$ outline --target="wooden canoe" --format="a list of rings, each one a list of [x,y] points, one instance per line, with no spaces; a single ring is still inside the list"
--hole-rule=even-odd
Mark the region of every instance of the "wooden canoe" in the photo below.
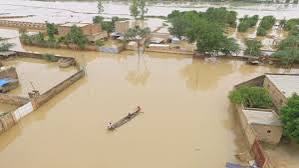
[[[132,112],[134,113],[129,113],[128,115],[116,122],[108,126],[108,130],[112,131],[128,122],[134,118],[139,114],[141,113],[141,108],[138,106],[136,110],[137,111]]]

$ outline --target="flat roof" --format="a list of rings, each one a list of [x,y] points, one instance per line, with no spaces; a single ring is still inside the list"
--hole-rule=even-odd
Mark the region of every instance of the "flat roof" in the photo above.
[[[250,124],[268,125],[273,126],[281,126],[282,124],[278,117],[275,113],[270,111],[266,111],[251,109],[244,109],[244,114],[246,117],[249,125]]]
[[[266,75],[266,76],[280,91],[280,92],[284,94],[287,98],[292,96],[295,93],[299,94],[299,73],[298,75],[292,74],[294,75],[284,75],[274,74],[272,75]]]
[[[89,23],[76,23],[68,22],[70,23],[66,23],[59,26],[61,26],[70,27],[74,25],[76,25],[78,27],[83,27],[89,25]]]

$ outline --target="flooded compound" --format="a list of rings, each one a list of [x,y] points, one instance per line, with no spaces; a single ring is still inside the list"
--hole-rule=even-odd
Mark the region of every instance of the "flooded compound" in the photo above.
[[[71,167],[75,168],[86,167],[94,168],[99,167],[105,167],[112,168],[121,167],[140,168],[161,167],[170,168],[223,167],[227,161],[237,162],[234,155],[245,150],[246,146],[239,131],[235,129],[238,125],[227,98],[228,93],[235,84],[267,72],[284,72],[284,70],[265,66],[250,66],[241,61],[219,60],[215,63],[211,63],[181,55],[176,55],[148,53],[141,57],[135,56],[135,52],[123,52],[117,56],[94,52],[84,52],[65,50],[44,49],[33,47],[24,47],[29,51],[45,52],[78,57],[86,64],[87,76],[76,83],[61,93],[37,110],[25,118],[18,124],[0,136],[0,162],[3,167],[18,168],[34,168]],[[140,105],[144,112],[112,133],[105,129],[109,122],[116,121],[134,110],[136,105]],[[48,76],[40,76],[46,84],[49,80]],[[34,66],[27,65],[26,69],[33,70]],[[51,69],[51,66],[45,66],[44,69]],[[294,68],[291,72],[298,71]]]

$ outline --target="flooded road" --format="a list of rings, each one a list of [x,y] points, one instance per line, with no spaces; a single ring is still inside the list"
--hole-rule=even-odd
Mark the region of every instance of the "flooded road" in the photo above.
[[[0,136],[0,162],[2,167],[17,168],[40,168],[67,167],[80,168],[84,167],[95,168],[101,167],[112,168],[122,167],[127,168],[148,168],[157,167],[172,168],[223,167],[227,161],[235,161],[234,154],[244,151],[244,146],[234,114],[231,109],[227,97],[229,91],[235,84],[267,72],[284,72],[273,67],[249,66],[240,61],[220,60],[217,64],[207,63],[202,60],[195,60],[190,57],[179,55],[148,53],[140,59],[131,52],[124,52],[120,55],[110,55],[94,52],[76,52],[69,50],[47,50],[34,47],[25,47],[26,50],[61,54],[68,56],[80,57],[81,61],[86,63],[87,76],[76,83],[36,111],[22,120],[19,124]],[[112,133],[105,130],[108,122],[118,120],[133,110],[136,105],[140,105],[145,112]],[[45,76],[44,81],[49,80]]]

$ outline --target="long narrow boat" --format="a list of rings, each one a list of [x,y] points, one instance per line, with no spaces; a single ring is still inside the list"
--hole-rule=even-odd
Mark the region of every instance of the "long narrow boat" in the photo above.
[[[128,122],[134,118],[139,114],[141,113],[141,107],[138,106],[136,110],[132,113],[130,113],[126,116],[118,121],[114,123],[109,125],[108,128],[108,130],[112,131],[119,127]]]

